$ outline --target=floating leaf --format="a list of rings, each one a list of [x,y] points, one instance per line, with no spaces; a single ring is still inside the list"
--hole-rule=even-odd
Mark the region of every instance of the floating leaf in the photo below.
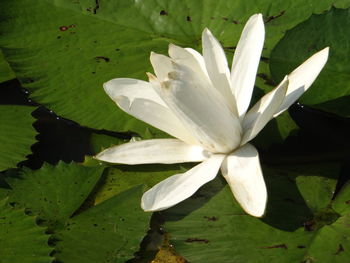
[[[10,194],[9,201],[30,210],[33,214],[38,215],[40,219],[45,221],[45,224],[52,228],[61,228],[65,223],[80,207],[94,188],[102,173],[102,167],[85,167],[75,163],[67,164],[60,162],[57,166],[52,166],[45,163],[41,169],[33,171],[27,168],[22,170],[19,174],[19,178],[9,178],[7,181],[13,190]]]
[[[350,13],[350,9],[345,10],[333,8],[328,12],[318,15],[312,15],[309,19],[290,30],[274,49],[271,54],[271,71],[274,79],[279,80],[308,57],[317,51],[329,46],[330,50],[329,60],[314,84],[302,97],[300,101],[306,104],[312,105],[318,108],[346,116],[350,116],[350,106],[349,102],[350,96],[350,65],[347,58],[350,58],[350,39],[347,37],[350,33],[350,22],[348,18]]]
[[[61,262],[77,263],[84,262],[88,263],[109,262],[123,263],[127,260],[133,258],[133,254],[139,250],[139,246],[148,229],[151,213],[146,213],[140,209],[140,199],[143,191],[142,187],[138,186],[123,192],[106,201],[99,204],[76,216],[69,220],[65,228],[58,234],[60,241],[57,246],[57,251],[56,258]]]
[[[30,146],[34,144],[36,140],[35,139],[36,132],[32,126],[34,119],[31,115],[31,113],[34,109],[33,107],[23,106],[4,105],[0,105],[0,146],[1,144],[0,153],[0,171],[10,168],[16,167],[17,163],[26,159],[26,156],[31,153]]]
[[[234,200],[231,192],[225,181],[220,177],[200,189],[196,195],[175,207],[164,212],[166,229],[170,234],[172,243],[177,251],[190,262],[248,262],[260,263],[271,262],[347,262],[350,251],[350,242],[348,238],[350,228],[344,223],[350,220],[349,213],[343,213],[330,207],[339,167],[331,164],[324,164],[320,166],[314,166],[306,167],[302,165],[292,167],[264,168],[264,172],[269,194],[268,206],[265,218],[257,219],[245,214]]]
[[[52,258],[49,255],[52,250],[47,243],[49,236],[44,233],[46,231],[42,228],[37,226],[35,222],[36,221],[35,217],[25,215],[24,210],[15,209],[6,204],[7,199],[0,200],[0,262],[7,263],[21,262],[22,263],[48,263],[52,262]]]
[[[3,55],[0,49],[0,83],[15,78],[15,74],[14,73],[11,69],[9,65],[3,56]]]
[[[29,89],[33,99],[53,110],[59,115],[89,127],[121,131],[134,131],[144,136],[148,130],[155,136],[165,136],[161,132],[121,112],[103,91],[102,85],[105,81],[118,77],[146,78],[145,71],[152,71],[149,60],[150,51],[165,53],[169,42],[200,49],[200,36],[204,27],[209,27],[222,43],[230,60],[245,22],[254,13],[261,12],[264,16],[267,31],[264,55],[268,57],[271,50],[286,31],[306,19],[313,13],[320,13],[330,8],[332,4],[347,8],[350,4],[343,1],[326,0],[313,4],[305,4],[305,0],[252,1],[222,1],[212,0],[202,1],[170,0],[131,1],[127,2],[113,1],[109,2],[89,1],[52,0],[29,2],[25,0],[3,2],[2,8],[7,11],[1,14],[0,32],[1,30],[0,45],[7,60],[25,88]]]
[[[155,164],[157,165],[150,164],[152,165],[140,165],[134,166],[120,165],[109,168],[105,174],[103,181],[101,186],[96,193],[95,199],[95,203],[99,203],[115,195],[135,186],[140,184],[144,184],[149,187],[151,187],[157,183],[172,175],[185,172],[189,166],[188,164],[178,165],[180,164],[166,165]]]

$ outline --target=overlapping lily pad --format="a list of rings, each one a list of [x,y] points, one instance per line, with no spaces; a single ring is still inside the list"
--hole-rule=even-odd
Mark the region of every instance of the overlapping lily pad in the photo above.
[[[0,146],[0,171],[10,168],[16,167],[17,163],[26,159],[26,156],[31,153],[30,147],[36,142],[35,138],[36,132],[32,125],[35,119],[31,116],[31,112],[35,109],[32,107],[24,106],[4,105],[0,105]]]
[[[346,203],[349,196],[349,188],[343,190],[344,194],[339,196],[332,206],[332,198],[339,169],[336,165],[325,164],[320,167],[313,166],[307,167],[303,166],[271,168],[264,168],[269,195],[267,212],[265,218],[259,219],[246,215],[234,200],[230,191],[223,179],[219,177],[199,190],[195,196],[164,213],[166,219],[165,228],[170,233],[171,241],[177,251],[190,262],[255,262],[347,262],[350,253],[349,230],[349,208]],[[341,204],[339,209],[337,203]]]
[[[30,216],[24,215],[24,209],[15,209],[6,204],[7,199],[0,200],[0,262],[8,263],[12,262],[35,263],[51,263],[53,258],[49,256],[52,250],[48,243],[49,236],[45,234],[45,229],[37,226],[35,222],[37,218]]]
[[[135,186],[140,184],[144,184],[149,187],[151,187],[157,183],[172,175],[185,172],[190,166],[189,164],[181,164],[167,165],[153,164],[151,165],[142,165],[134,166],[120,165],[110,168],[105,172],[103,180],[101,186],[96,193],[95,198],[95,203],[99,203],[111,197]]]
[[[101,167],[85,167],[81,165],[72,163],[68,164],[61,162],[57,165],[53,166],[45,163],[41,169],[34,171],[29,169],[25,169],[19,173],[18,178],[8,178],[7,181],[13,190],[10,194],[9,202],[17,204],[17,206],[28,209],[31,213],[38,216],[49,228],[54,229],[62,227],[65,223],[81,206],[95,186],[101,175],[103,170]]]
[[[60,241],[56,247],[57,251],[56,257],[60,262],[67,263],[75,263],[85,262],[89,263],[104,262],[112,262],[121,263],[132,258],[139,249],[140,244],[148,229],[151,213],[146,213],[139,207],[140,200],[143,190],[143,186],[136,186],[109,199],[70,219],[63,230],[58,233],[57,237]]]
[[[11,69],[9,65],[3,56],[3,55],[0,49],[0,83],[15,78],[15,74],[14,73]]]
[[[1,32],[0,45],[12,69],[20,79],[25,87],[30,90],[32,98],[50,108],[60,115],[89,127],[122,131],[132,130],[144,136],[147,125],[122,113],[104,93],[102,87],[103,82],[116,77],[129,77],[145,79],[145,72],[151,70],[148,56],[151,50],[165,54],[169,42],[200,49],[200,34],[204,27],[209,27],[223,44],[230,59],[244,24],[251,14],[259,12],[263,13],[267,31],[264,56],[269,56],[270,51],[287,30],[306,19],[313,13],[321,13],[330,8],[332,4],[347,8],[350,4],[343,1],[328,1],[306,4],[304,0],[292,1],[226,1],[209,0],[205,1],[153,1],[120,2],[80,1],[42,1],[30,2],[21,0],[5,2],[2,7],[8,11],[2,13],[0,28]],[[150,128],[154,136],[165,136],[157,130]]]
[[[306,104],[315,106],[318,108],[336,113],[345,116],[350,116],[350,65],[349,61],[350,55],[350,41],[348,37],[350,33],[350,23],[348,18],[350,13],[350,9],[333,9],[321,15],[314,15],[288,32],[285,36],[274,49],[271,55],[271,71],[275,79],[279,80],[308,57],[317,51],[329,45],[330,49],[329,60],[314,84],[303,96],[300,101]]]

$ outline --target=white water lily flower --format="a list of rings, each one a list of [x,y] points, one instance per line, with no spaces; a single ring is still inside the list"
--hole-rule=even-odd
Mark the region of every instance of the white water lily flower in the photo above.
[[[234,55],[231,73],[222,46],[207,28],[202,33],[203,56],[192,48],[183,48],[170,44],[169,49],[169,57],[151,52],[150,58],[156,77],[148,72],[149,82],[134,79],[122,78],[114,79],[104,84],[104,89],[120,108],[129,114],[175,137],[174,139],[157,139],[131,142],[106,149],[95,157],[99,160],[114,163],[130,164],[202,162],[184,173],[173,175],[154,186],[143,195],[140,206],[146,211],[157,211],[166,209],[175,205],[194,194],[202,185],[214,179],[220,169],[237,201],[248,214],[259,217],[264,214],[267,198],[267,193],[256,148],[248,142],[255,137],[268,121],[285,110],[301,96],[311,85],[327,61],[328,55],[328,47],[312,56],[290,74],[273,90],[265,95],[247,112],[251,98],[265,35],[262,14],[256,14],[251,17],[245,26]]]

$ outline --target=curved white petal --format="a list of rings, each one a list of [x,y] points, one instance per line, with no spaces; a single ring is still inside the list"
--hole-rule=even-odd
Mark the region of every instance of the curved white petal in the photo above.
[[[113,101],[117,100],[119,96],[127,96],[131,103],[137,98],[141,98],[155,102],[165,107],[167,106],[164,102],[155,91],[150,83],[145,81],[135,79],[127,78],[117,78],[109,81],[103,84],[104,90],[109,96]]]
[[[258,153],[254,146],[247,144],[240,148],[228,156],[226,158],[222,164],[221,171],[229,185],[233,194],[238,202],[247,213],[253,216],[258,217],[263,216],[267,200],[267,192],[259,161]]]
[[[216,154],[205,161],[182,174],[176,174],[164,180],[156,185],[145,193],[144,194],[141,201],[141,207],[146,211],[158,211],[166,209],[175,205],[193,195],[201,186],[215,178],[225,155]]]
[[[317,77],[324,66],[328,59],[329,51],[328,47],[313,55],[291,73],[288,75],[289,83],[285,99],[278,110],[274,116],[275,117],[277,116],[287,109],[309,88]]]
[[[262,97],[248,112],[244,117],[242,125],[243,131],[243,137],[241,143],[243,145],[254,138],[264,127],[273,117],[273,116],[276,111],[280,106],[285,97],[286,92],[288,87],[288,79],[286,76],[283,81],[274,89]]]
[[[204,148],[212,152],[219,153],[229,152],[239,145],[241,138],[241,128],[239,120],[231,111],[223,101],[222,97],[216,90],[211,87],[211,84],[198,77],[195,72],[183,65],[179,65],[175,63],[174,66],[176,71],[169,73],[169,80],[162,83],[159,94],[168,106],[187,129],[198,141]]]
[[[231,76],[231,88],[236,100],[239,116],[243,116],[247,110],[250,102],[254,86],[257,71],[263,46],[265,34],[263,19],[261,14],[256,14],[251,16],[244,28],[237,46],[232,63]]]
[[[151,52],[150,59],[152,65],[154,70],[155,74],[160,81],[162,81],[166,80],[169,72],[174,70],[173,69],[172,64],[172,60],[168,57],[164,55],[155,53],[156,52]]]
[[[169,44],[169,49],[168,51],[170,56],[176,63],[185,65],[186,66],[190,68],[198,74],[203,75],[204,78],[209,78],[205,65],[204,59],[202,55],[200,53],[193,49],[189,48],[182,48],[173,44]]]
[[[152,139],[154,140],[135,141],[111,147],[101,152],[95,156],[96,159],[112,163],[118,163],[134,165],[135,164],[140,164],[161,163],[165,164],[189,162],[199,162],[207,159],[211,154],[202,148],[202,147],[194,145],[190,145],[176,139]]]
[[[234,95],[231,91],[230,74],[227,61],[226,56],[222,47],[218,40],[213,36],[209,29],[205,28],[202,34],[203,55],[208,74],[214,86],[221,94],[227,101],[230,106],[232,111],[237,115],[237,110],[236,101]]]
[[[193,137],[184,127],[177,118],[165,104],[164,102],[153,89],[150,83],[143,81],[131,79],[114,79],[104,84],[104,88],[106,92],[123,111],[155,127],[164,131],[169,134],[190,144],[194,144],[197,143]]]

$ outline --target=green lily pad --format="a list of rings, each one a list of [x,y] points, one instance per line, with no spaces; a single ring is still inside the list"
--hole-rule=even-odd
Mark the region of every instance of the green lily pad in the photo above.
[[[223,44],[231,61],[233,51],[245,22],[253,14],[259,12],[263,13],[267,31],[264,56],[268,57],[271,50],[286,31],[306,19],[313,13],[321,13],[330,8],[332,4],[347,8],[350,3],[330,0],[307,4],[303,0],[253,1],[226,1],[202,0],[190,1],[183,0],[139,1],[114,1],[110,2],[86,0],[87,1],[53,0],[29,2],[24,0],[3,2],[5,13],[1,14],[0,25],[0,45],[7,60],[25,88],[31,92],[31,98],[53,110],[59,115],[77,122],[84,126],[100,129],[106,129],[120,131],[134,131],[144,136],[147,130],[152,131],[153,136],[164,136],[164,134],[125,114],[107,97],[102,88],[103,82],[118,77],[128,77],[146,79],[145,72],[152,71],[149,60],[150,51],[165,53],[169,42],[184,46],[188,46],[200,49],[200,35],[205,26],[210,28]]]
[[[31,112],[36,108],[32,107],[24,106],[4,105],[0,105],[0,124],[1,122],[0,131],[0,171],[5,170],[9,168],[15,168],[17,164],[21,161],[25,160],[27,155],[29,155],[31,152],[30,146],[36,142],[35,138],[36,132],[32,125],[35,119],[31,116]]]
[[[350,241],[348,237],[350,229],[346,222],[350,221],[349,212],[344,212],[331,206],[331,202],[340,166],[329,164],[324,164],[320,166],[312,165],[306,167],[302,165],[291,167],[264,167],[264,172],[269,195],[268,207],[265,217],[261,219],[255,218],[245,214],[233,198],[231,191],[224,180],[220,177],[201,188],[193,197],[163,213],[165,217],[165,230],[170,233],[171,242],[176,250],[190,262],[245,262],[249,263],[282,262],[347,262],[349,255]]]
[[[152,164],[150,165],[136,165],[134,166],[120,165],[108,168],[104,174],[103,179],[101,183],[101,187],[96,191],[95,198],[95,203],[99,203],[111,197],[135,186],[141,184],[150,187],[172,175],[185,172],[190,166],[189,164],[184,164],[180,165],[178,164],[168,165]]]
[[[52,166],[48,164],[44,164],[41,169],[33,171],[26,168],[19,173],[18,178],[8,178],[7,181],[13,190],[10,192],[9,201],[27,209],[33,214],[38,216],[43,223],[51,229],[56,229],[64,226],[65,222],[78,210],[94,188],[102,173],[102,167],[85,167],[81,165],[72,163],[68,164],[61,162],[58,165]]]
[[[15,74],[14,73],[5,59],[0,49],[0,83],[15,78]]]
[[[134,253],[139,250],[139,246],[149,227],[149,221],[152,213],[146,213],[140,209],[140,199],[144,189],[140,185],[121,193],[106,201],[101,203],[70,219],[63,230],[58,233],[58,239],[61,240],[56,247],[57,252],[56,257],[60,262],[66,263],[85,262],[89,263],[106,262],[111,262],[122,263],[129,259],[133,258]]]
[[[350,116],[350,106],[349,102],[350,94],[350,65],[347,58],[350,58],[350,39],[347,37],[350,33],[350,22],[348,18],[350,13],[350,9],[340,9],[332,8],[330,11],[319,15],[313,15],[307,20],[290,30],[276,46],[271,54],[271,71],[274,79],[279,80],[308,57],[317,51],[329,46],[330,50],[329,60],[319,76],[313,85],[301,98],[301,102],[318,108],[345,116]]]
[[[48,255],[52,252],[52,248],[48,246],[48,240],[49,236],[45,234],[45,229],[37,226],[35,222],[37,218],[25,214],[23,209],[15,209],[6,204],[7,199],[0,200],[0,262],[7,263],[19,262],[24,263],[51,263],[53,258]]]

